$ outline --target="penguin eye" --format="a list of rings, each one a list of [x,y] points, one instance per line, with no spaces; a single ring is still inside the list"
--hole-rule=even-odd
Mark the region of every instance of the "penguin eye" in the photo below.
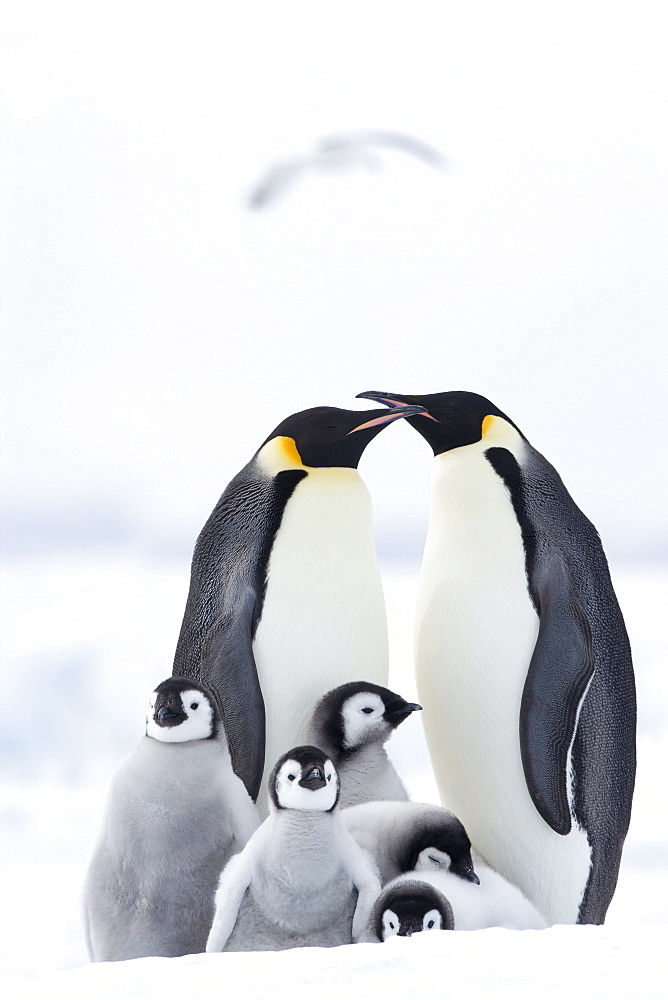
[[[196,702],[192,703],[191,703],[190,707],[193,711],[194,710],[198,708],[198,703]]]
[[[433,928],[434,926],[435,921],[433,919],[428,922],[427,927],[429,929]]]
[[[389,926],[391,929],[395,929],[395,924],[391,921],[389,921]]]
[[[296,779],[296,775],[292,774],[288,774],[288,780],[292,782],[293,781]]]
[[[369,707],[365,707],[361,709],[362,713],[367,714],[367,715],[372,713],[373,712],[373,708]]]
[[[327,776],[327,781],[330,782],[331,780],[332,775],[331,774]]]

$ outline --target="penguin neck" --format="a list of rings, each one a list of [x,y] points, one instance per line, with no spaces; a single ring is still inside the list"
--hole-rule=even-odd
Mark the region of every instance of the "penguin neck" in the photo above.
[[[145,735],[138,745],[131,759],[131,765],[139,769],[144,776],[154,773],[163,789],[166,784],[178,786],[187,773],[189,781],[195,776],[198,784],[209,781],[212,773],[218,774],[226,762],[230,760],[229,753],[226,743],[214,738],[171,743],[166,743]]]
[[[358,773],[362,779],[365,774],[371,775],[375,772],[386,767],[390,761],[384,746],[378,743],[369,743],[356,748],[340,750],[334,762],[337,767],[344,767],[347,771]]]
[[[311,840],[316,844],[321,845],[323,837],[331,836],[334,828],[333,822],[335,811],[303,810],[282,808],[275,810],[274,815],[278,839],[286,838],[292,840],[295,836],[300,838],[300,844],[308,845]]]

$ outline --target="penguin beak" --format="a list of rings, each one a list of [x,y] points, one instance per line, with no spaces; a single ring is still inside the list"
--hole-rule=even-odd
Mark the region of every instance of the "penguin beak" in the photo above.
[[[406,405],[408,397],[404,397],[403,401],[398,395],[375,391],[367,391],[357,394],[356,398],[364,398],[379,402],[387,406],[392,410],[398,410]],[[415,414],[410,415],[420,415],[432,420],[436,420],[424,406],[420,406]]]
[[[410,916],[403,919],[398,930],[398,936],[405,936],[410,937],[414,933],[422,929],[421,924],[417,917],[413,916]]]
[[[168,725],[176,719],[181,718],[181,713],[176,713],[166,706],[162,706],[157,713],[156,720],[159,725]]]
[[[463,864],[455,865],[451,865],[449,869],[450,872],[474,884],[479,885],[480,881],[479,878],[475,872],[472,864],[467,864]]]
[[[371,419],[365,421],[352,429],[348,434],[352,434],[358,431],[382,426],[395,420],[400,418],[413,416],[426,413],[425,408],[420,405],[405,405],[398,403],[387,413],[384,413]]]
[[[386,709],[384,718],[393,725],[397,726],[409,715],[416,711],[422,711],[422,706],[416,703],[401,702],[391,704]]]
[[[327,783],[322,769],[318,765],[313,765],[304,775],[299,782],[300,786],[314,791],[324,787]]]

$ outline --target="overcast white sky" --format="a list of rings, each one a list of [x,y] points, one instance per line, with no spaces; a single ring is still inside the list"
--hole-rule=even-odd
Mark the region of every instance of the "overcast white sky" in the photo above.
[[[668,554],[665,455],[668,167],[668,7],[663,3],[299,3],[3,2],[2,9],[1,293],[4,351],[3,488],[7,525],[16,549],[133,539],[138,545],[187,551],[225,484],[284,415],[315,404],[355,406],[354,393],[371,387],[406,392],[470,389],[490,396],[550,458],[614,555]],[[454,163],[443,175],[400,153],[385,152],[380,175],[360,170],[310,177],[265,212],[249,213],[243,200],[269,163],[307,150],[321,134],[367,127],[403,130],[439,147]],[[374,494],[382,548],[418,555],[426,514],[430,452],[408,427],[392,426],[374,442],[360,467]]]

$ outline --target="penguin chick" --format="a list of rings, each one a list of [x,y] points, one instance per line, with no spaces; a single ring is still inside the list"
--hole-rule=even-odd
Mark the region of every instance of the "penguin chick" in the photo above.
[[[343,808],[370,801],[385,800],[406,801],[408,797],[404,786],[387,755],[384,745],[396,729],[412,712],[422,710],[420,705],[409,703],[386,688],[364,681],[342,684],[328,693],[317,703],[311,722],[308,738],[310,742],[326,751],[335,764],[341,785],[339,805]]]
[[[231,860],[222,873],[216,897],[216,913],[207,943],[207,951],[281,950],[299,946],[331,947],[356,941],[366,926],[371,907],[380,890],[379,880],[366,853],[359,848],[343,825],[337,806],[339,783],[336,769],[327,755],[313,746],[300,746],[281,756],[273,769],[269,783],[271,813],[240,854]]]
[[[548,926],[546,920],[520,890],[487,865],[475,854],[475,864],[479,879],[478,886],[455,876],[447,867],[448,859],[439,852],[432,849],[426,849],[420,853],[415,870],[397,877],[385,889],[413,894],[415,883],[428,884],[440,892],[449,902],[454,918],[454,929],[468,931],[494,927],[500,927],[513,930],[542,929]],[[418,895],[415,900],[415,905],[422,905],[422,896]]]
[[[378,867],[383,885],[403,873],[413,871],[424,848],[432,848],[440,853],[440,858],[449,872],[460,879],[477,884],[478,878],[473,866],[470,840],[461,822],[449,811],[439,806],[424,803],[387,801],[363,803],[343,810],[342,817],[344,824],[358,845],[370,853]]]
[[[366,929],[360,938],[361,942],[379,942],[393,936],[410,936],[417,932],[435,930],[454,930],[454,918],[450,902],[436,887],[426,882],[408,878],[402,879],[397,882],[393,881],[385,887],[374,903]]]
[[[110,779],[102,828],[87,871],[84,888],[84,925],[91,961],[114,961],[150,956],[174,957],[203,951],[214,914],[214,900],[218,876],[230,857],[241,850],[260,823],[258,813],[241,780],[233,773],[227,741],[212,694],[192,679],[173,677],[159,684],[151,696],[144,735],[135,750],[120,764]]]

